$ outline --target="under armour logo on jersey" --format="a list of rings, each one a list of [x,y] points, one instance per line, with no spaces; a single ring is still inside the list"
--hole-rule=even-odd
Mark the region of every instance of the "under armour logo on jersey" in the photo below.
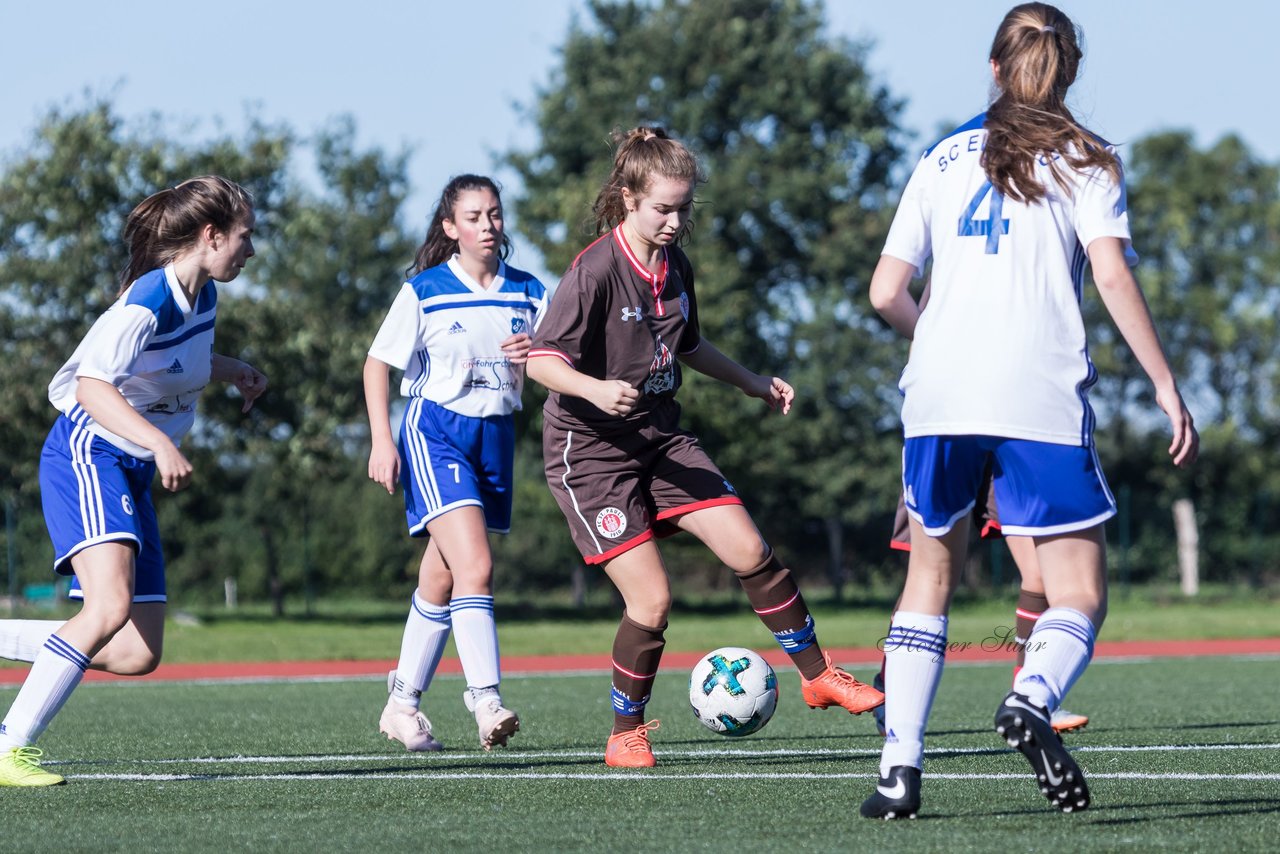
[[[184,372],[184,368],[178,359],[176,357],[175,359],[170,367],[166,369],[166,373],[171,374],[178,374]]]
[[[459,321],[455,321],[448,330],[448,334],[452,335],[466,332],[466,330]]]
[[[629,320],[635,320],[638,322],[643,319],[643,311],[641,306],[635,306],[634,308],[630,307],[623,307],[621,310],[621,319],[624,323]]]

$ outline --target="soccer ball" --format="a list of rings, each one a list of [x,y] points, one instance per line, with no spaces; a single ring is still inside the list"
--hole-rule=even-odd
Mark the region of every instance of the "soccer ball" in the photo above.
[[[690,702],[696,718],[713,732],[732,737],[746,736],[759,731],[771,718],[776,708],[778,697],[778,687],[776,675],[768,663],[756,653],[744,648],[726,647],[709,652],[692,669],[689,688]]]

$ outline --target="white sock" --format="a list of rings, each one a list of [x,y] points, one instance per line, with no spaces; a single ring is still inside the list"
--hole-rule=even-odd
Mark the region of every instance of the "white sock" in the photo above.
[[[63,625],[63,621],[51,620],[24,620],[10,619],[0,621],[0,657],[14,661],[33,662],[49,637]]]
[[[450,611],[448,605],[436,605],[426,602],[415,589],[402,640],[402,645],[391,696],[399,703],[415,708],[420,707],[422,693],[426,691],[435,673],[443,653],[451,628]]]
[[[1051,713],[1057,709],[1072,686],[1084,671],[1092,657],[1096,631],[1090,620],[1083,614],[1073,609],[1051,607],[1040,616],[1026,644],[1025,662],[1014,683],[1013,689],[1045,708]]]
[[[40,736],[64,704],[80,681],[89,663],[89,658],[56,635],[51,635],[36,658],[30,671],[0,728],[0,752],[31,744]]]
[[[925,727],[941,676],[945,657],[947,626],[947,617],[899,611],[893,615],[884,648],[885,662],[885,718],[886,738],[880,762],[880,775],[886,777],[890,768],[904,765],[922,769],[924,747],[923,743]]]
[[[473,595],[452,598],[450,605],[455,633],[455,643],[468,686],[472,689],[495,687],[500,683],[499,651],[494,614],[494,596]]]

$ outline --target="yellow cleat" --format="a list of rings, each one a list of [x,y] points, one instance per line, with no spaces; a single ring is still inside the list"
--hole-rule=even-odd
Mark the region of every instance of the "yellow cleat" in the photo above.
[[[64,784],[65,780],[62,776],[43,770],[40,765],[40,757],[44,754],[41,749],[28,746],[11,748],[8,752],[0,756],[0,786],[15,787],[40,787]]]

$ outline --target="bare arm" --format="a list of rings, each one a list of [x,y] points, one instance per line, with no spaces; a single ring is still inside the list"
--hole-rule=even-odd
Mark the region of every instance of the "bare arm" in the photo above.
[[[368,467],[368,476],[387,490],[389,494],[394,494],[399,472],[400,460],[391,429],[389,411],[389,366],[372,356],[367,356],[363,371],[363,382],[367,412],[371,432],[372,444]]]
[[[192,472],[192,466],[167,435],[149,422],[130,405],[113,384],[89,377],[80,377],[77,382],[76,401],[95,421],[107,430],[153,453],[163,488],[170,491],[178,491],[189,483]]]
[[[257,398],[265,392],[268,382],[266,376],[249,364],[238,359],[214,353],[211,362],[211,380],[233,384],[241,393],[245,401],[241,411],[247,413],[252,407]]]
[[[794,397],[794,389],[779,377],[768,377],[751,372],[721,352],[704,338],[693,353],[679,356],[682,363],[704,375],[738,388],[749,396],[758,398],[766,402],[770,409],[780,409],[783,415],[789,413]]]
[[[602,380],[591,377],[578,371],[561,358],[551,355],[541,355],[526,361],[527,376],[552,391],[560,394],[584,399],[606,414],[620,416],[630,413],[634,408],[639,396],[638,391],[623,380]]]
[[[1094,240],[1087,247],[1096,285],[1104,304],[1122,336],[1155,387],[1157,403],[1170,419],[1174,434],[1169,452],[1177,466],[1190,465],[1197,457],[1199,439],[1190,414],[1181,396],[1158,337],[1145,299],[1125,260],[1122,240],[1105,236]]]
[[[897,332],[910,340],[914,338],[914,331],[928,294],[923,295],[919,306],[911,296],[908,287],[917,270],[913,265],[888,255],[882,255],[873,274],[869,289],[872,306]]]

